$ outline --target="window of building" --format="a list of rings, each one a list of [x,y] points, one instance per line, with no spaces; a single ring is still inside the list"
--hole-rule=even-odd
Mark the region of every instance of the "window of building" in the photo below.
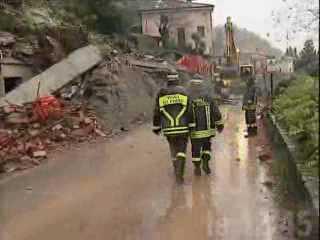
[[[201,37],[205,37],[205,27],[203,26],[198,26],[197,29],[198,32]]]
[[[178,33],[178,46],[181,47],[185,47],[186,43],[185,29],[183,28],[179,28],[177,29]]]
[[[20,77],[12,77],[10,78],[4,78],[5,93],[8,93],[13,90],[17,87],[22,83],[22,78]]]

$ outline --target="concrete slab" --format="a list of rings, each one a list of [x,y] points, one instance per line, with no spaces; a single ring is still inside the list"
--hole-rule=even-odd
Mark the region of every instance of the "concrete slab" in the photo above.
[[[51,67],[39,75],[24,83],[14,90],[9,93],[3,98],[0,99],[0,107],[9,104],[6,102],[17,104],[21,104],[34,101],[36,97],[38,84],[40,80],[41,84],[40,91],[40,96],[45,96],[50,94],[60,89],[74,79],[79,76],[91,69],[102,61],[102,57],[97,47],[90,45],[89,46],[76,50],[65,59]]]

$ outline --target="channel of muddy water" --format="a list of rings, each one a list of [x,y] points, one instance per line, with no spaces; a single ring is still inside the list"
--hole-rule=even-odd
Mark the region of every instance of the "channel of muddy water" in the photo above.
[[[287,219],[285,225],[289,225],[288,229],[292,229],[295,239],[309,239],[314,240],[319,239],[319,221],[310,196],[305,186],[301,176],[293,159],[289,154],[285,144],[277,131],[270,123],[267,123],[269,133],[268,134],[272,143],[273,153],[273,159],[271,170],[274,177],[275,175],[275,184],[273,189],[275,200],[282,212],[281,215]]]

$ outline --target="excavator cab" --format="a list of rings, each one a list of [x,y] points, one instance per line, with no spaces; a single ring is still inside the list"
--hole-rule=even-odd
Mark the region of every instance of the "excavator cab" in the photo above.
[[[241,79],[244,79],[245,80],[249,78],[250,77],[254,76],[254,69],[253,65],[249,65],[249,64],[247,65],[241,65],[240,68],[240,75]]]

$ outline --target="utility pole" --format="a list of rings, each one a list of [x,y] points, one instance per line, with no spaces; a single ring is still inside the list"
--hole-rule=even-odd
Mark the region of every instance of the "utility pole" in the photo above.
[[[273,94],[274,84],[273,79],[274,81],[273,76],[274,78],[273,72],[271,72],[270,77],[270,87],[271,101],[271,109],[273,105],[273,99],[274,93]]]
[[[3,54],[1,50],[0,51],[0,98],[5,96],[5,86],[2,68],[2,64]]]

